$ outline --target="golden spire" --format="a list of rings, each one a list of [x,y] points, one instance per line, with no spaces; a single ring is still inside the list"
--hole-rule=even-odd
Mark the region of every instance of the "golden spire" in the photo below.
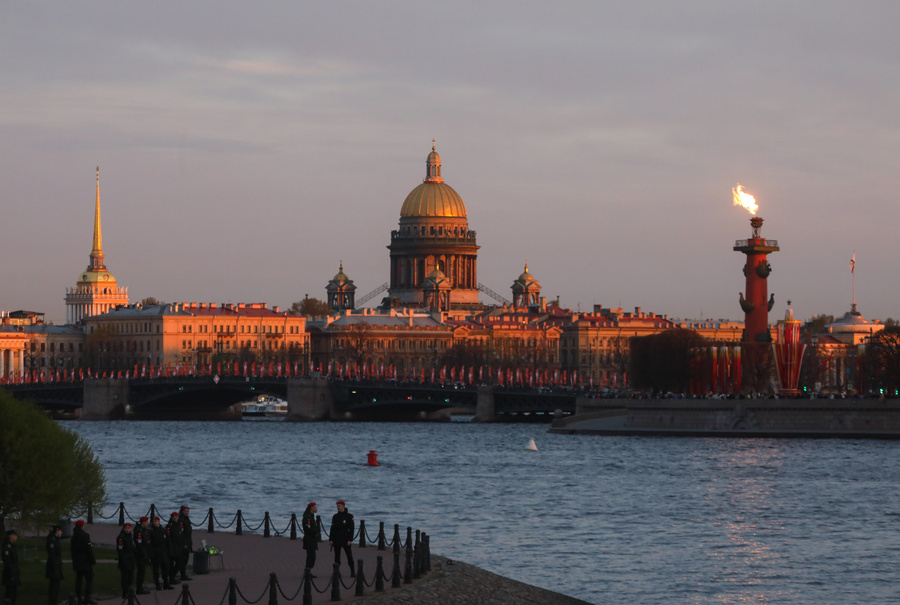
[[[426,160],[426,177],[423,182],[443,183],[444,181],[441,175],[441,160],[439,155],[435,149],[435,140],[433,139],[432,151],[428,156]]]
[[[99,165],[96,170],[96,186],[95,209],[93,236],[93,243],[88,270],[99,271],[105,270],[104,255],[102,249],[102,236],[100,206],[100,196]]]

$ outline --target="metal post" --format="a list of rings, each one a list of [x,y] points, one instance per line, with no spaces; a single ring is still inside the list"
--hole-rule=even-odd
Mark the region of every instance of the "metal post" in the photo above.
[[[238,508],[236,516],[236,535],[242,535],[242,512]]]
[[[124,514],[125,513],[124,502],[120,502],[119,509],[119,518],[118,525],[120,526],[124,526],[125,521]]]
[[[237,597],[236,582],[236,578],[232,577],[229,580],[228,595],[228,599],[229,605],[237,605]]]
[[[292,513],[291,517],[290,526],[290,540],[297,540],[297,517],[295,513]]]
[[[400,547],[400,541],[399,524],[394,524],[393,547],[393,553],[399,553]]]
[[[405,551],[404,580],[403,578],[404,584],[408,584],[412,583],[412,544],[408,541]]]
[[[359,559],[357,562],[357,566],[356,577],[355,581],[356,587],[355,596],[363,596],[364,592],[365,583],[363,573],[363,560]]]
[[[399,550],[395,548],[393,552],[393,567],[392,572],[391,585],[393,588],[397,588],[401,586],[401,579],[399,557],[400,559]]]
[[[151,521],[151,525],[154,517],[158,516],[157,509],[155,505],[156,504],[151,504],[150,509],[149,520]]]
[[[312,605],[312,576],[310,568],[306,568],[304,573],[303,588],[303,605]]]
[[[208,526],[207,530],[210,534],[214,533],[214,512],[211,506],[208,513]]]
[[[186,605],[191,603],[190,588],[187,582],[182,583],[182,588],[181,603]]]
[[[404,548],[409,548],[412,544],[412,529],[411,527],[407,527],[406,536],[406,542],[405,540]]]
[[[340,564],[335,562],[333,565],[333,572],[331,580],[331,601],[341,601],[340,590],[340,570],[339,572]]]
[[[318,532],[320,539],[319,541],[321,542],[321,536],[324,534],[322,524],[321,516],[317,515],[316,520]]]
[[[414,545],[413,558],[413,579],[419,579],[421,575],[421,554],[420,531],[416,529],[416,537]]]
[[[376,570],[375,579],[375,592],[383,592],[384,590],[383,557],[379,555],[377,558]]]
[[[93,505],[89,503],[88,507],[87,516],[87,524],[92,525],[93,523]]]
[[[277,592],[277,577],[275,573],[270,573],[269,590],[269,605],[278,605]]]
[[[384,522],[379,522],[379,532],[377,540],[378,542],[378,551],[385,551],[385,541],[384,526]]]
[[[268,511],[266,511],[264,517],[264,537],[266,538],[270,537],[270,515]]]
[[[127,590],[126,597],[126,601],[128,605],[135,605],[135,593],[134,588],[130,588]]]
[[[423,534],[423,538],[425,558],[425,571],[429,573],[432,569],[431,565],[430,552],[430,536],[426,534]]]
[[[359,528],[359,548],[366,548],[366,539],[365,520],[361,520]]]

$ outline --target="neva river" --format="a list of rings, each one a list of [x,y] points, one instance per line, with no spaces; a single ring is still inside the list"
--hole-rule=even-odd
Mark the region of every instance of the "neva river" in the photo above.
[[[357,520],[364,519],[373,538],[380,521],[426,531],[432,536],[432,551],[516,579],[596,603],[835,603],[900,603],[900,562],[897,531],[900,520],[900,442],[849,440],[686,439],[547,435],[545,425],[327,423],[301,424],[266,421],[236,422],[64,422],[88,440],[106,469],[110,501],[123,501],[133,517],[145,513],[152,501],[166,514],[184,502],[192,507],[194,523],[212,506],[221,522],[229,523],[239,507],[252,527],[269,511],[279,531],[313,499],[327,527],[337,499],[344,499]],[[376,449],[381,467],[365,467],[367,451]],[[540,451],[523,451],[532,436]]]

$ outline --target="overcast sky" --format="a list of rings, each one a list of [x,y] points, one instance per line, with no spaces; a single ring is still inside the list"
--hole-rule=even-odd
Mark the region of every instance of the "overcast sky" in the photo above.
[[[59,323],[65,320],[64,295],[87,265],[91,246],[95,169],[99,165],[106,265],[135,301],[150,295],[168,301],[266,302],[284,307],[306,295],[321,298],[340,261],[363,295],[389,280],[388,244],[406,194],[422,181],[433,137],[443,161],[443,177],[464,199],[479,245],[478,280],[505,296],[526,262],[547,296],[572,309],[621,306],[686,318],[744,318],[738,303],[744,256],[731,248],[750,235],[749,212],[733,206],[731,190],[739,181],[757,198],[764,236],[778,240],[782,250],[770,256],[776,319],[790,298],[798,318],[847,312],[852,296],[849,260],[856,251],[858,309],[868,318],[900,317],[900,282],[896,269],[899,225],[900,2],[808,2],[480,2],[217,2],[5,2],[0,9],[0,126],[2,201],[0,310],[40,310]]]

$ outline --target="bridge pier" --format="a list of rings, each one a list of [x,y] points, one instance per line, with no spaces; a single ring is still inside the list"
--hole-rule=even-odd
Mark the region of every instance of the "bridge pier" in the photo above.
[[[119,419],[125,417],[125,407],[129,401],[129,381],[120,379],[94,379],[84,381],[84,404],[79,420],[104,420]]]
[[[481,385],[477,387],[477,399],[476,414],[473,422],[492,422],[496,420],[494,393],[494,387],[487,385]]]
[[[329,380],[322,378],[288,378],[287,389],[288,415],[285,421],[302,422],[324,421],[332,419],[334,408],[334,397]]]

